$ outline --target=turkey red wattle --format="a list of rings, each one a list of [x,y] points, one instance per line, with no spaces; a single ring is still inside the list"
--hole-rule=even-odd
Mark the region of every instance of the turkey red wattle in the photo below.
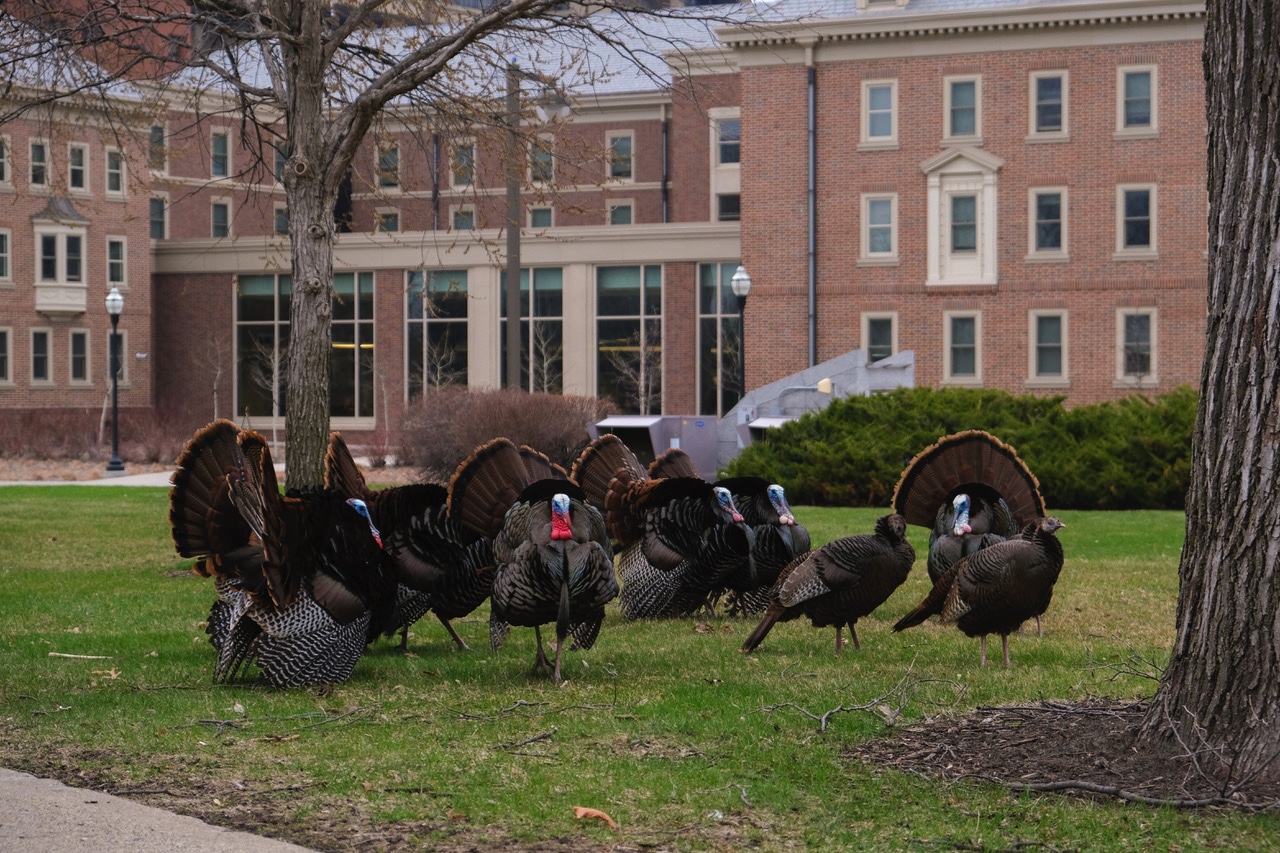
[[[552,521],[550,539],[555,540],[569,540],[573,538],[573,534],[569,509],[569,499],[567,495],[557,493],[552,500]]]

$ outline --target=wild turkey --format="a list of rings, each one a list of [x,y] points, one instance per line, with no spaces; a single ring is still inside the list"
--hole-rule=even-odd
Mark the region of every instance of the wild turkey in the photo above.
[[[750,578],[752,533],[735,506],[730,492],[694,476],[678,476],[653,479],[618,437],[606,434],[590,444],[574,463],[572,477],[583,489],[592,505],[603,510],[608,531],[618,553],[617,570],[622,586],[619,602],[625,619],[687,615],[704,606],[713,592],[731,586],[739,574]]]
[[[434,612],[460,650],[470,649],[449,621],[469,615],[489,597],[493,576],[491,549],[488,539],[467,531],[448,515],[448,492],[445,486],[430,483],[401,485],[379,490],[370,489],[339,432],[332,433],[325,461],[325,485],[343,495],[364,500],[379,531],[397,583],[395,614],[386,627],[386,636],[401,632],[400,650],[407,650],[408,628],[429,612]]]
[[[967,636],[980,636],[980,660],[986,666],[986,636],[990,633],[1001,634],[1005,667],[1009,665],[1008,635],[1018,629],[1024,621],[1046,611],[1063,564],[1063,548],[1055,533],[1065,526],[1057,517],[1049,516],[1038,521],[1029,531],[1013,539],[993,545],[961,559],[939,580],[921,603],[894,625],[893,631],[900,631],[921,623],[931,615],[939,614],[943,623],[955,623]]]
[[[741,647],[743,653],[750,653],[762,642],[774,624],[808,615],[814,627],[834,626],[836,630],[836,654],[842,654],[844,625],[848,624],[855,649],[861,649],[855,628],[857,619],[871,613],[904,582],[915,560],[915,551],[905,537],[906,521],[901,515],[893,514],[877,519],[874,534],[855,535],[835,540],[796,559],[783,570],[763,618]]]
[[[988,433],[976,429],[946,436],[917,455],[905,468],[895,489],[892,505],[908,522],[931,529],[927,566],[930,579],[936,582],[957,560],[990,545],[1017,535],[1025,524],[1046,514],[1036,478],[1012,448]]]
[[[512,626],[534,627],[537,646],[535,669],[545,671],[550,665],[542,645],[540,626],[553,621],[557,625],[553,679],[561,681],[561,654],[566,636],[573,635],[576,648],[591,649],[599,633],[606,604],[619,594],[612,563],[612,551],[601,512],[588,504],[580,487],[568,480],[563,470],[529,447],[518,448],[506,438],[496,438],[477,449],[456,471],[450,485],[450,511],[461,524],[475,533],[492,538],[496,568],[491,597],[490,637],[492,649],[500,649]]]
[[[268,446],[262,436],[220,419],[199,430],[179,456],[170,495],[170,520],[173,540],[180,556],[198,558],[193,570],[214,579],[218,595],[207,626],[217,654],[214,681],[230,681],[254,663],[269,683],[282,688],[347,680],[368,643],[382,631],[393,609],[394,587],[376,528],[363,501],[325,490],[292,491],[281,497]]]
[[[752,529],[754,537],[750,558],[754,571],[754,583],[750,588],[731,590],[728,599],[728,612],[733,615],[748,615],[764,611],[771,599],[773,588],[780,574],[795,558],[808,552],[812,546],[807,529],[796,521],[782,486],[758,477],[739,477],[718,480],[716,485],[729,489],[745,521]]]

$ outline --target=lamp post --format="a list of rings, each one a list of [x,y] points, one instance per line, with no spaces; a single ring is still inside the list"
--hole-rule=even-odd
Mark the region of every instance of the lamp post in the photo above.
[[[745,350],[745,304],[752,285],[752,280],[744,266],[739,265],[730,280],[731,290],[737,298],[740,318],[739,361],[740,399],[744,398],[746,393]]]
[[[561,119],[569,113],[569,105],[554,89],[548,79],[538,74],[525,71],[512,61],[506,67],[505,121],[508,131],[505,174],[506,206],[506,266],[504,272],[504,289],[507,326],[505,334],[506,352],[506,388],[524,389],[521,379],[521,311],[520,289],[522,212],[521,207],[521,165],[524,161],[520,156],[521,80],[540,82],[545,88],[536,112],[543,122]]]
[[[120,345],[118,329],[118,322],[124,306],[124,299],[117,287],[113,286],[106,298],[105,303],[111,322],[112,330],[109,344],[110,352],[110,367],[112,387],[112,454],[106,469],[108,475],[122,474],[125,470],[124,465],[119,456],[118,405],[118,377],[120,366]]]

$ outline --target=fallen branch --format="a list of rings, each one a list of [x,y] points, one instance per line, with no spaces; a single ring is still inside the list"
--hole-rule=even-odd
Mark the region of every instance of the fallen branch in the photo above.
[[[48,656],[53,657],[74,659],[97,660],[114,660],[116,656],[98,655],[86,655],[52,652],[48,652]]]
[[[554,727],[548,731],[538,734],[517,742],[505,743],[498,744],[498,748],[505,749],[513,749],[553,737],[559,731]]]

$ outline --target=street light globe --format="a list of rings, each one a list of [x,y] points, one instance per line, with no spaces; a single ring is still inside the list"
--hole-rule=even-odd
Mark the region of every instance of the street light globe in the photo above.
[[[124,298],[117,287],[113,286],[106,297],[105,303],[108,314],[113,317],[117,317],[122,313],[124,305]]]
[[[745,299],[748,295],[752,285],[752,280],[744,266],[739,265],[730,280],[730,284],[733,294],[740,299]]]

